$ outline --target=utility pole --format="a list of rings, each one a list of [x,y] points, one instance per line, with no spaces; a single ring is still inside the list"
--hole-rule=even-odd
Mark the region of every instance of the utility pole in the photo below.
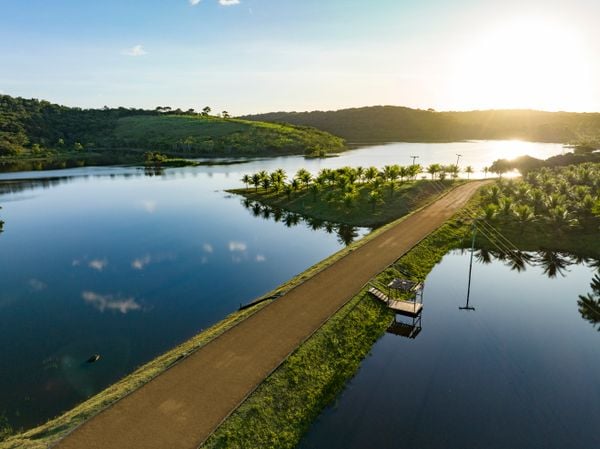
[[[456,166],[458,169],[460,158],[464,155],[460,154],[455,154],[457,155],[457,159]]]
[[[469,270],[468,283],[467,297],[466,306],[462,307],[459,306],[459,310],[464,310],[475,311],[475,307],[470,307],[469,303],[470,297],[470,293],[472,273],[473,260],[475,243],[477,230],[476,221],[474,221],[472,226],[473,230],[473,235],[472,240],[470,260]]]
[[[411,155],[413,156],[408,156],[413,159],[412,165],[416,165],[415,160],[416,162],[416,158],[417,159],[421,156],[417,156]]]

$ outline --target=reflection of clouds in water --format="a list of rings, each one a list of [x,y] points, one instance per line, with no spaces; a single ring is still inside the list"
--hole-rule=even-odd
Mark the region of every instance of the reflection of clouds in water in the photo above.
[[[230,241],[228,245],[229,251],[234,252],[242,252],[247,250],[247,246],[245,242]]]
[[[150,255],[146,255],[144,256],[136,259],[132,261],[131,266],[135,269],[139,270],[143,270],[145,266],[151,263],[152,259]]]
[[[124,314],[128,313],[130,311],[140,310],[141,306],[137,303],[133,297],[126,298],[116,297],[112,295],[104,295],[90,291],[83,291],[82,297],[86,303],[91,304],[101,312],[104,312],[105,310],[118,311]]]
[[[77,259],[74,259],[72,262],[72,266],[79,266],[81,263],[81,261]]]
[[[261,263],[266,261],[266,257],[264,255],[260,254],[257,254],[255,258],[256,262]]]
[[[98,271],[103,271],[106,266],[108,265],[108,261],[105,259],[92,259],[88,264],[89,267]]]
[[[206,244],[203,244],[203,251],[207,253],[212,254],[214,251],[214,249],[212,245],[208,243],[204,243]]]
[[[38,292],[46,289],[48,285],[38,279],[32,278],[27,282],[32,290]]]
[[[157,202],[153,200],[143,200],[141,203],[142,207],[146,212],[150,213],[154,213],[157,209]]]
[[[242,262],[242,258],[241,256],[233,255],[232,258],[232,262],[236,264],[238,264]]]
[[[156,255],[147,254],[141,257],[134,259],[131,263],[131,267],[137,270],[142,270],[148,265],[152,263],[159,263],[165,261],[170,261],[175,260],[176,256],[171,253],[166,253],[162,254],[154,254]]]

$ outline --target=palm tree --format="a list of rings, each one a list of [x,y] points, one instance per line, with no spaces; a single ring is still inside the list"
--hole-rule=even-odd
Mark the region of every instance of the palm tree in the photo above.
[[[372,206],[374,212],[376,205],[380,204],[383,200],[382,196],[380,191],[376,190],[372,190],[369,195],[368,201]]]
[[[289,184],[285,184],[283,189],[289,201],[291,198],[291,196],[294,190],[292,186]]]
[[[371,182],[375,179],[377,178],[378,173],[378,169],[373,166],[369,166],[371,167],[367,168],[364,174],[365,179],[369,182]]]
[[[441,170],[441,165],[439,164],[432,164],[428,166],[426,171],[431,175],[431,179],[433,180],[436,174],[440,172]]]
[[[306,170],[302,168],[296,173],[295,179],[297,179],[305,185],[306,189],[310,183],[312,179],[312,175]]]
[[[271,180],[269,176],[266,176],[261,179],[260,184],[263,189],[268,192],[270,187],[271,187]]]
[[[261,183],[261,177],[259,173],[256,173],[252,175],[251,179],[251,183],[255,188],[256,193]]]
[[[533,219],[534,215],[533,210],[529,206],[524,204],[520,204],[514,208],[514,212],[517,219],[521,226],[521,230],[524,228],[525,224]]]
[[[246,188],[247,191],[250,183],[251,183],[252,179],[249,174],[244,174],[241,180],[241,181],[245,184]]]
[[[413,164],[408,167],[408,169],[410,177],[414,180],[422,171],[422,166],[419,164]]]
[[[474,173],[473,167],[469,165],[464,170],[464,171],[467,175],[467,179],[469,180],[470,179],[470,175]]]

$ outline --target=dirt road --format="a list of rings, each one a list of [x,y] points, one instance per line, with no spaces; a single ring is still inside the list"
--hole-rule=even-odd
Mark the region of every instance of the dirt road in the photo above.
[[[474,182],[460,186],[439,200],[371,240],[225,333],[141,388],[90,420],[65,438],[56,446],[61,449],[195,449],[209,436],[228,414],[238,406],[280,363],[333,314],[358,292],[364,284],[442,224],[466,203],[483,182]]]

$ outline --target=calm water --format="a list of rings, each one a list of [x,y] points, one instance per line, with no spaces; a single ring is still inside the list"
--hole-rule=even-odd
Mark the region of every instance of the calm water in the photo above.
[[[334,404],[324,411],[298,448],[390,448],[600,448],[600,435],[596,427],[600,421],[600,316],[587,309],[588,321],[578,310],[579,295],[590,294],[600,304],[600,275],[594,291],[590,284],[599,267],[598,261],[578,261],[558,255],[558,259],[533,255],[534,265],[519,273],[500,261],[475,265],[470,301],[475,311],[458,310],[460,305],[465,307],[468,255],[453,251],[426,278],[421,332],[413,340],[386,333],[376,344],[357,374]]]
[[[242,174],[282,167],[291,173],[304,166],[314,172],[326,166],[410,164],[410,155],[421,155],[420,163],[454,163],[456,153],[463,154],[462,163],[480,167],[501,156],[498,151],[516,151],[544,157],[562,152],[561,145],[508,142],[474,142],[450,144],[393,144],[351,151],[336,158],[315,161],[297,157],[251,160],[244,164],[166,170],[162,176],[147,176],[137,168],[86,168],[40,172],[0,174],[0,218],[5,221],[5,232],[0,235],[0,409],[15,427],[29,427],[56,415],[87,398],[155,356],[226,316],[239,306],[268,291],[366,233],[366,229],[340,228],[330,223],[322,227],[291,214],[277,216],[222,192],[227,188],[239,187]],[[87,365],[83,362],[95,352],[103,356],[97,364]]]

